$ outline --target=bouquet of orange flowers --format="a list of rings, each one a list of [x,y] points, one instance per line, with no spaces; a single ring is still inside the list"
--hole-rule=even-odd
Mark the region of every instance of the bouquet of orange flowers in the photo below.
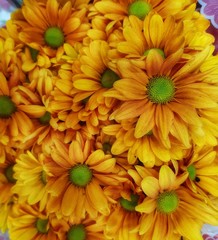
[[[204,223],[218,225],[218,75],[218,55],[214,54],[214,37],[206,31],[210,24],[196,9],[196,0],[93,0],[24,0],[22,6],[12,14],[5,27],[0,29],[0,211],[0,231],[8,232],[11,240],[182,240],[202,240],[201,229]]]

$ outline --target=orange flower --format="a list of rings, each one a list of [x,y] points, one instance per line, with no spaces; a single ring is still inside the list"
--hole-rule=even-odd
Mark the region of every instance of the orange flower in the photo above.
[[[64,144],[56,139],[54,139],[54,149],[51,155],[52,159],[48,164],[48,169],[53,176],[48,179],[48,190],[54,195],[48,200],[47,207],[49,212],[56,212],[61,215],[65,216],[69,218],[71,222],[78,222],[85,217],[86,213],[90,214],[91,218],[96,218],[98,213],[105,215],[110,213],[108,201],[103,191],[103,186],[114,185],[118,185],[126,179],[119,174],[115,159],[110,156],[112,155],[107,155],[101,150],[94,150],[92,140],[84,140],[78,132],[75,138],[70,145]],[[72,199],[72,195],[75,197]]]

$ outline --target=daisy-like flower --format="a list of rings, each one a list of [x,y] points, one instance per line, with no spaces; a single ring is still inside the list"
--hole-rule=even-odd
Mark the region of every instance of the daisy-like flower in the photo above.
[[[164,20],[159,14],[151,12],[147,16],[144,21],[140,21],[137,17],[131,16],[124,21],[123,31],[123,35],[125,40],[117,44],[117,48],[118,52],[124,54],[125,58],[133,58],[135,59],[140,58],[143,56],[148,56],[151,49],[157,51],[164,59],[177,51],[182,48],[184,49],[184,53],[182,57],[189,59],[192,54],[198,50],[203,50],[207,46],[213,44],[213,38],[211,38],[211,35],[207,34],[202,30],[201,31],[196,29],[195,31],[188,25],[187,21],[181,21],[177,23],[172,16],[167,16]],[[205,36],[203,39],[203,34]]]
[[[54,140],[54,150],[51,154],[52,159],[48,164],[48,169],[53,176],[48,179],[48,188],[54,196],[51,196],[47,204],[47,208],[49,212],[55,212],[59,215],[60,214],[69,218],[71,222],[77,222],[84,218],[87,212],[92,218],[96,218],[98,213],[105,215],[109,215],[110,211],[108,201],[103,191],[103,186],[114,185],[119,185],[121,182],[126,180],[126,178],[119,174],[116,164],[116,160],[109,155],[104,154],[103,150],[93,150],[93,142],[90,140],[84,140],[81,135],[77,132],[76,137],[69,146],[55,139]]]
[[[101,1],[97,0],[94,5],[94,9],[90,9],[94,12],[91,14],[101,14],[106,18],[115,21],[119,21],[124,19],[125,17],[133,15],[138,17],[139,19],[143,20],[147,15],[150,11],[154,11],[158,13],[165,18],[166,16],[171,15],[176,16],[174,17],[179,18],[183,15],[187,16],[186,15],[190,16],[195,8],[195,1],[191,0],[187,0],[179,2],[177,2],[170,0],[163,0],[165,1],[157,0],[120,0],[116,1],[112,0],[105,0]]]
[[[50,0],[45,2],[32,1],[30,2],[25,0],[23,6],[22,4],[21,13],[22,17],[18,17],[14,16],[14,23],[18,25],[19,31],[19,38],[26,44],[34,49],[42,51],[49,56],[55,56],[56,51],[61,51],[62,46],[65,42],[69,43],[73,45],[77,42],[81,42],[86,35],[87,30],[89,29],[89,25],[87,22],[86,15],[87,9],[83,7],[80,11],[72,7],[71,1],[66,2],[62,7],[57,0]]]
[[[29,205],[33,205],[39,202],[39,209],[40,211],[44,210],[48,200],[49,196],[47,186],[47,177],[49,174],[46,168],[46,157],[43,153],[35,154],[32,152],[28,151],[24,153],[17,156],[16,163],[13,168],[14,174],[14,178],[16,179],[16,183],[11,191],[19,196],[19,202],[24,203],[28,203]]]
[[[117,64],[118,68],[122,75],[122,79],[115,82],[112,89],[106,92],[103,96],[113,97],[122,101],[122,104],[117,106],[115,110],[110,117],[111,120],[115,120],[119,123],[125,120],[135,119],[134,137],[140,139],[154,129],[158,132],[159,138],[163,145],[168,140],[171,135],[184,146],[190,148],[191,133],[187,130],[190,126],[194,126],[192,134],[197,137],[204,136],[201,119],[198,115],[198,109],[211,109],[217,107],[217,85],[205,80],[205,76],[209,75],[210,71],[200,72],[199,67],[210,54],[211,48],[209,47],[204,50],[194,55],[185,63],[180,63],[183,52],[181,49],[174,53],[169,57],[164,60],[155,50],[151,50],[151,52],[146,59],[136,63],[128,59],[119,60]]]
[[[157,129],[155,128],[151,131],[150,131],[144,136],[140,138],[136,138],[134,135],[135,129],[135,119],[129,119],[131,120],[122,121],[120,124],[116,123],[115,124],[111,123],[103,127],[103,132],[110,136],[115,138],[111,146],[110,150],[112,154],[116,156],[127,152],[126,158],[129,164],[134,164],[138,161],[142,162],[144,166],[151,168],[155,165],[162,165],[163,162],[168,162],[172,159],[177,160],[181,159],[183,156],[183,152],[185,151],[184,147],[181,147],[179,143],[172,135],[163,143],[159,141],[159,135]]]
[[[202,238],[200,231],[202,223],[205,222],[216,225],[217,223],[217,212],[203,201],[197,194],[194,194],[188,189],[181,185],[187,179],[187,174],[176,175],[168,166],[164,165],[160,168],[158,177],[148,176],[142,180],[140,185],[145,195],[143,202],[135,207],[136,211],[140,212],[142,215],[139,221],[140,224],[139,229],[139,234],[142,235],[142,239],[178,239],[178,235],[183,236],[191,240],[198,239],[196,240],[201,240]]]
[[[115,239],[119,240],[126,239],[130,239],[139,240],[140,236],[136,230],[139,226],[139,219],[141,214],[135,211],[135,207],[141,202],[140,195],[136,193],[136,189],[134,189],[134,186],[130,180],[121,186],[110,186],[106,187],[104,191],[109,198],[111,202],[111,210],[110,215],[105,217],[105,223],[104,232],[106,239]]]
[[[218,168],[217,153],[215,148],[207,145],[208,146],[198,147],[193,147],[193,149],[191,149],[189,153],[182,161],[178,161],[179,167],[181,169],[189,173],[189,176],[186,181],[187,186],[194,192],[198,192],[199,193],[203,196],[207,197],[208,195],[209,194],[213,196],[218,197],[218,180],[217,176]]]
[[[18,240],[25,239],[34,240],[32,239],[41,240],[47,240],[52,239],[56,240],[60,239],[53,224],[53,219],[57,218],[56,217],[55,215],[49,215],[44,212],[39,211],[38,206],[36,205],[31,206],[25,203],[23,204],[15,204],[13,207],[13,211],[10,216],[8,221],[9,227],[9,231],[10,239],[12,240],[16,239]],[[65,225],[63,222],[63,226]],[[58,221],[61,222],[61,220]]]
[[[76,223],[70,223],[68,224],[68,228],[65,235],[65,239],[68,240],[97,240],[95,239],[101,240],[105,240],[105,237],[103,233],[103,229],[105,225],[105,223],[100,215],[97,219],[91,219],[89,215],[86,215],[86,218]]]
[[[5,76],[0,71],[0,77],[1,81],[0,88],[0,125],[1,125],[3,129],[8,129],[8,132],[6,134],[15,140],[21,140],[22,136],[26,136],[31,133],[31,130],[33,130],[33,126],[32,122],[28,116],[21,110],[20,111],[19,107],[22,103],[19,101],[25,101],[25,98],[21,99],[17,99],[17,97],[16,90],[19,88],[13,87],[15,88],[10,88],[10,82],[7,82],[7,80]],[[27,95],[31,98],[33,94],[29,91],[25,94]]]

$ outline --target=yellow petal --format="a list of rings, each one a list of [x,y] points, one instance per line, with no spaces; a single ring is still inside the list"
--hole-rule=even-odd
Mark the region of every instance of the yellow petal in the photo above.
[[[168,165],[163,165],[160,170],[159,173],[159,184],[162,191],[167,190],[171,190],[175,182],[176,178],[175,174],[173,172],[170,167],[166,166]]]
[[[143,179],[141,183],[141,187],[143,191],[148,197],[153,198],[157,197],[158,194],[160,189],[158,180],[156,178],[149,176]]]
[[[153,212],[156,208],[156,200],[148,198],[145,198],[143,202],[135,207],[135,210],[142,213],[146,213],[149,214]]]

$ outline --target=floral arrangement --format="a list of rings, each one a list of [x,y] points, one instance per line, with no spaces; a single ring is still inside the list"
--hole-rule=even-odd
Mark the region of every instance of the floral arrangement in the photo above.
[[[171,0],[94,0],[24,0],[21,8],[13,12],[5,27],[0,29],[0,187],[0,209],[1,215],[0,230],[8,233],[11,240],[108,240],[202,240],[201,229],[204,223],[218,226],[218,158],[217,154],[218,122],[218,57],[214,52],[214,37],[206,31],[211,24],[196,8],[196,0],[175,1]]]

